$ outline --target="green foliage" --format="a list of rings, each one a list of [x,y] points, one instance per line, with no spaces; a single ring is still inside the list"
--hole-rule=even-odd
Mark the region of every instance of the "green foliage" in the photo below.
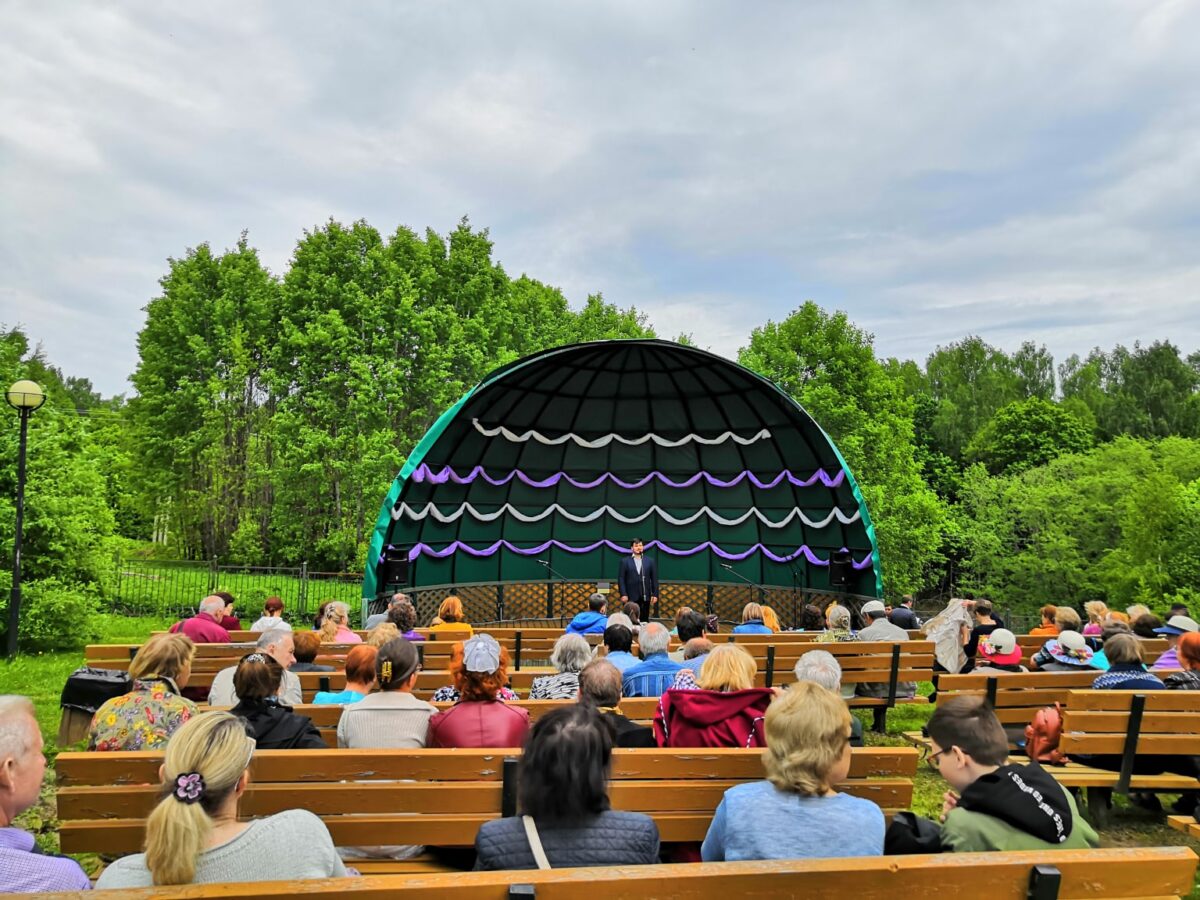
[[[924,584],[927,569],[938,562],[944,516],[944,505],[923,481],[914,449],[913,406],[900,381],[873,356],[872,336],[854,326],[841,311],[830,315],[809,301],[780,323],[770,322],[752,332],[749,346],[741,351],[739,362],[767,377],[791,394],[833,439],[858,480],[875,524],[888,594],[905,594]]]
[[[1092,446],[1092,436],[1085,424],[1061,407],[1038,397],[1033,397],[1003,406],[978,432],[966,449],[965,455],[968,461],[983,463],[993,475],[1044,464],[1065,453],[1084,452]]]
[[[19,647],[23,652],[40,651],[78,650],[97,636],[94,619],[99,607],[98,599],[94,593],[56,578],[43,578],[23,584],[21,624],[18,635]]]

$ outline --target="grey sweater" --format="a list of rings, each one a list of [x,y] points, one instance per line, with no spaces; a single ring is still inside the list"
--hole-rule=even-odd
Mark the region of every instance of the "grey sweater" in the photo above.
[[[338,747],[343,748],[421,748],[426,746],[429,718],[437,712],[437,708],[407,692],[388,691],[373,693],[344,709],[338,724]]]
[[[571,827],[538,826],[538,832],[550,865],[554,868],[590,866],[632,865],[658,863],[659,835],[654,821],[644,814],[612,810],[601,813],[586,823]],[[476,869],[489,870],[516,869],[537,869],[521,817],[510,817],[486,822],[481,826],[476,839],[477,862]]]
[[[346,876],[347,872],[325,826],[317,816],[305,810],[291,810],[253,821],[241,834],[224,844],[202,852],[198,859],[192,884],[304,879]],[[96,883],[97,889],[151,887],[153,882],[143,854],[139,853],[114,861],[100,876]]]

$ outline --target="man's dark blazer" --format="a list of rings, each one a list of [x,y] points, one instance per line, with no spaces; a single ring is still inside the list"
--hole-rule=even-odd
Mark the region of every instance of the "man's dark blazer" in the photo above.
[[[638,603],[641,608],[642,622],[649,621],[649,597],[658,597],[659,586],[656,563],[653,559],[642,555],[642,574],[639,575],[632,556],[622,559],[618,582],[621,596],[627,596],[629,601]],[[646,592],[643,596],[642,586],[644,580]]]

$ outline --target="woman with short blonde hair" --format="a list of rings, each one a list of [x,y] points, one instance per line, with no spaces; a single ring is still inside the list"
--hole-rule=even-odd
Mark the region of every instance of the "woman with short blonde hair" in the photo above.
[[[153,886],[337,877],[347,874],[324,824],[317,816],[304,810],[290,810],[250,821],[238,821],[238,807],[249,780],[248,768],[256,746],[237,717],[227,712],[210,712],[194,717],[180,729],[166,749],[162,767],[162,796],[146,821],[145,852],[120,859],[107,866],[97,882],[97,888],[128,888]]]
[[[742,612],[741,624],[734,627],[733,634],[772,634],[771,630],[764,622],[764,614],[763,607],[754,601],[745,605]]]
[[[885,828],[882,810],[873,802],[838,792],[835,786],[848,777],[851,762],[849,709],[837,694],[813,682],[796,682],[771,705],[766,714],[767,749],[762,753],[767,780],[743,784],[727,790],[715,813],[702,848],[703,861],[815,858],[882,855]]]
[[[1082,632],[1084,636],[1100,636],[1104,619],[1109,613],[1107,605],[1101,601],[1087,601],[1083,606],[1088,618],[1088,623]]]
[[[396,625],[390,622],[381,622],[369,631],[367,637],[366,644],[377,649],[388,643],[392,640],[402,637],[400,630]]]
[[[197,705],[180,694],[189,681],[196,646],[184,633],[154,635],[140,648],[128,667],[133,686],[129,693],[104,701],[93,717],[88,736],[88,749],[104,751],[160,750],[178,729],[197,713]]]
[[[754,659],[746,649],[736,643],[725,643],[717,646],[709,653],[696,679],[697,687],[701,689],[725,692],[747,690],[754,687],[757,665]]]
[[[770,689],[754,687],[757,664],[745,647],[732,643],[724,643],[715,647],[705,658],[693,682],[678,677],[670,690],[664,692],[656,709],[653,725],[658,745],[666,747],[759,747],[765,745],[764,717],[774,695]],[[679,675],[692,675],[686,668]]]

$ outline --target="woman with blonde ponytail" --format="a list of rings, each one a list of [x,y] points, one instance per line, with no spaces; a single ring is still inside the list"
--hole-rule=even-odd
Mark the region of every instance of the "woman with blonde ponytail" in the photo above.
[[[337,601],[327,603],[320,631],[321,641],[325,643],[338,643],[349,644],[362,643],[362,638],[351,629],[349,623],[349,606],[345,603]]]
[[[167,747],[160,773],[163,780],[161,799],[147,820],[145,852],[116,860],[99,877],[96,888],[126,888],[172,885],[335,877],[347,874],[324,824],[313,813],[294,809],[248,822],[238,821],[238,806],[249,780],[248,767],[256,746],[239,719],[226,712],[210,712],[196,716],[178,730]],[[280,847],[290,848],[287,854],[278,853]]]

